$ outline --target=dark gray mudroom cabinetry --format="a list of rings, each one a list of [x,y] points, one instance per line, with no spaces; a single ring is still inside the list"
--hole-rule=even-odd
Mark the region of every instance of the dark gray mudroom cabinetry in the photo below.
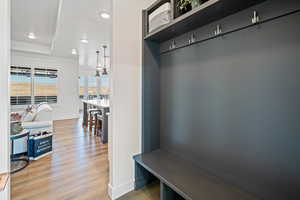
[[[136,190],[155,179],[159,179],[161,183],[161,199],[230,200],[264,199],[269,200],[300,200],[300,195],[300,1],[292,0],[268,0],[264,1],[246,0],[241,1],[231,0],[210,0],[198,8],[176,18],[173,13],[171,23],[148,34],[148,14],[168,0],[159,0],[143,13],[143,97],[142,154],[134,156],[136,176],[135,180]],[[176,1],[170,0],[173,5],[172,12],[175,11]],[[258,16],[259,20],[253,22],[253,16]]]

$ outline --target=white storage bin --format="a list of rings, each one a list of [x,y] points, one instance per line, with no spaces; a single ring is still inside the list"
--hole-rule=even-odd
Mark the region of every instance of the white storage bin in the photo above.
[[[171,5],[170,3],[166,3],[164,4],[151,13],[148,17],[149,23],[148,21],[149,26],[149,30],[147,31],[151,32],[169,23],[170,23],[171,19]]]

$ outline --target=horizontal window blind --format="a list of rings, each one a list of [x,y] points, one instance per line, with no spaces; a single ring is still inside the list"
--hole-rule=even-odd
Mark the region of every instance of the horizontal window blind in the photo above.
[[[97,78],[95,76],[91,76],[89,77],[88,78],[88,99],[93,99],[97,98]]]
[[[31,68],[23,67],[18,67],[12,66],[11,69],[11,84],[10,91],[11,95],[10,102],[11,100],[11,105],[27,105],[31,104],[32,100],[32,79],[31,75],[32,73]]]
[[[109,88],[110,90],[109,81],[109,76],[107,75],[102,75],[100,78],[100,94],[103,95],[109,95]]]
[[[49,69],[35,68],[34,71],[34,103],[37,104],[45,102],[52,104],[57,103],[58,89],[58,72],[57,70]]]
[[[79,98],[82,99],[84,98],[84,94],[85,82],[85,78],[82,76],[80,76],[79,79]]]

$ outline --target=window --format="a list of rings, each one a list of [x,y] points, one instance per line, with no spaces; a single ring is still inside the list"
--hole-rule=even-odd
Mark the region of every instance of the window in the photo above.
[[[58,79],[57,70],[37,68],[33,69],[29,67],[19,67],[11,66],[11,105],[23,105],[38,104],[42,102],[47,102],[51,104],[57,103],[57,99],[58,93],[57,83]]]
[[[57,99],[58,93],[57,83],[58,79],[57,70],[35,68],[34,71],[34,103],[37,104],[44,102],[46,102],[52,104],[57,103]]]
[[[11,67],[11,105],[26,105],[31,104],[32,100],[32,83],[31,72],[31,68],[21,67]]]
[[[80,76],[79,79],[79,98],[82,99],[84,98],[84,91],[85,85],[85,81],[84,77]]]
[[[91,75],[88,79],[88,99],[93,99],[97,97],[97,81],[96,77],[92,76]]]
[[[100,79],[100,94],[103,95],[109,95],[109,76],[107,75],[102,75]]]

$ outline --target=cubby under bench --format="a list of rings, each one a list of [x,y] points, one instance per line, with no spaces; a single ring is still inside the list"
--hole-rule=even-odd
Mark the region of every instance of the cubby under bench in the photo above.
[[[205,170],[191,162],[172,153],[162,150],[157,150],[152,152],[141,154],[134,156],[136,171],[135,189],[139,189],[155,179],[160,179],[160,200],[179,200],[183,199],[188,200],[257,200],[258,198],[230,184],[225,183],[223,180],[211,174]]]

